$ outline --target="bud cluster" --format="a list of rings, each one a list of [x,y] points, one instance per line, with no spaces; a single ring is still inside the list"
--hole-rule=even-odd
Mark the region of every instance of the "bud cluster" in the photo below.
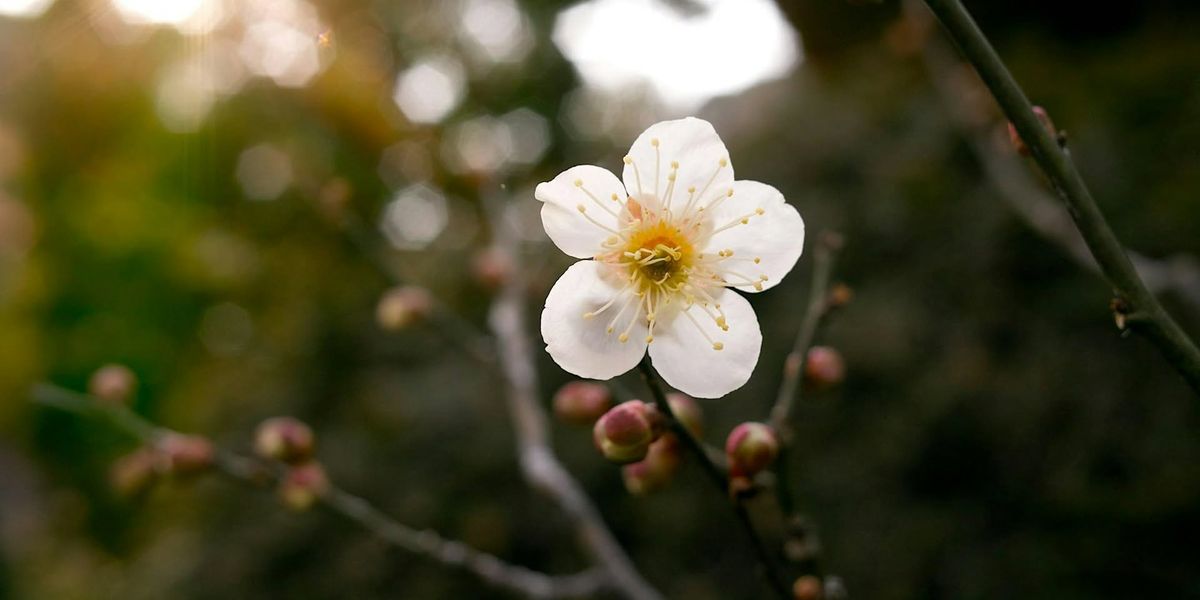
[[[111,467],[109,475],[110,483],[117,494],[123,497],[134,497],[149,491],[159,481],[168,477],[182,479],[203,473],[213,466],[214,451],[211,441],[204,437],[171,432],[164,435],[157,440],[117,459]]]
[[[286,469],[279,482],[278,494],[284,505],[295,511],[308,510],[329,488],[328,476],[322,465],[314,459],[315,435],[308,425],[294,417],[282,416],[266,419],[258,426],[255,437],[255,451],[260,457],[282,463]]]
[[[780,448],[778,437],[773,428],[765,424],[756,422],[747,422],[739,425],[732,430],[726,440],[725,450],[729,465],[731,493],[737,494],[748,491],[753,488],[753,478],[772,464],[778,456]]]

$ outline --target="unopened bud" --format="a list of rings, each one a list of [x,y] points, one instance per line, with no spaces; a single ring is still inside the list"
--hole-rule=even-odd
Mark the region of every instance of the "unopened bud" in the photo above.
[[[148,491],[159,478],[158,456],[152,449],[144,447],[121,457],[115,461],[110,469],[109,476],[110,484],[117,495],[124,498],[130,498],[138,496]]]
[[[755,422],[747,422],[739,425],[733,429],[727,438],[725,447],[732,475],[751,477],[768,467],[778,456],[779,442],[774,430],[766,424]]]
[[[676,419],[682,424],[696,437],[701,437],[703,430],[703,413],[698,403],[692,398],[681,393],[667,393],[667,400]]]
[[[137,383],[136,376],[127,366],[116,364],[108,364],[93,372],[89,382],[89,390],[92,395],[105,402],[113,404],[128,405],[132,399]]]
[[[472,259],[472,271],[476,281],[486,288],[495,289],[504,285],[511,278],[516,268],[512,257],[508,252],[496,247],[488,247],[477,252]]]
[[[305,461],[312,456],[315,444],[313,431],[308,425],[292,417],[274,417],[264,421],[258,426],[255,437],[255,451],[264,458],[293,464]]]
[[[672,434],[665,434],[651,444],[644,459],[622,467],[622,475],[626,489],[633,495],[644,495],[665,488],[673,478],[680,466],[682,459],[678,441]]]
[[[853,289],[843,283],[834,283],[829,292],[827,301],[830,308],[839,308],[843,307],[851,302],[854,296]]]
[[[845,363],[839,351],[834,348],[826,346],[814,346],[807,352],[804,368],[804,374],[805,380],[818,389],[827,388],[841,383],[845,376]]]
[[[793,587],[793,596],[795,600],[821,600],[823,597],[822,583],[818,577],[811,575],[804,575],[795,580]]]
[[[1017,152],[1023,156],[1029,156],[1031,152],[1027,144],[1020,136],[1012,122],[1008,122],[1008,130],[1010,141]],[[1057,140],[1061,137],[1045,109],[1040,106],[1033,106],[1033,112],[1043,127]]]
[[[553,403],[555,415],[560,419],[566,422],[579,425],[591,425],[605,413],[611,406],[611,395],[607,386],[599,383],[584,381],[573,381],[560,388],[554,396]]]
[[[650,445],[660,432],[660,418],[654,406],[638,400],[631,400],[618,405],[602,415],[593,428],[593,440],[607,460],[620,464],[626,464],[642,460],[646,455]]]
[[[376,310],[376,317],[379,324],[383,329],[390,331],[398,331],[426,318],[431,314],[433,307],[433,298],[426,289],[414,286],[400,286],[387,291],[379,300]]]
[[[169,434],[159,440],[157,446],[170,473],[174,475],[185,476],[196,474],[204,471],[213,465],[214,451],[212,444],[208,439],[201,436],[180,434]]]
[[[289,468],[280,483],[279,490],[279,496],[284,505],[295,511],[303,511],[311,508],[313,504],[329,490],[329,480],[323,467],[318,462],[307,462]]]

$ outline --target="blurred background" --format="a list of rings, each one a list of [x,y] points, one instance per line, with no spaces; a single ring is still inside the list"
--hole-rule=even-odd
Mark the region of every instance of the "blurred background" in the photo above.
[[[137,374],[136,411],[168,426],[209,436],[221,447],[248,452],[254,427],[263,417],[292,413],[315,426],[322,459],[335,480],[411,526],[430,527],[517,563],[558,574],[587,566],[562,512],[523,483],[497,377],[428,325],[386,332],[376,320],[376,303],[395,277],[428,288],[466,323],[482,328],[497,282],[519,267],[528,279],[531,324],[554,280],[570,263],[542,233],[532,187],[577,163],[616,167],[635,135],[657,120],[695,114],[713,121],[741,178],[773,183],[801,210],[810,234],[835,229],[847,239],[835,273],[856,295],[821,335],[848,363],[843,385],[803,398],[793,476],[803,508],[820,527],[824,568],[842,577],[853,598],[1200,598],[1200,404],[1150,345],[1113,328],[1107,285],[1092,273],[1034,170],[1013,151],[992,103],[919,7],[829,0],[357,0],[0,0],[0,598],[504,598],[469,576],[389,548],[333,514],[285,512],[273,496],[214,477],[165,485],[133,500],[113,494],[108,467],[135,445],[102,424],[31,404],[30,385],[42,380],[84,391],[94,370],[107,363],[126,364]],[[967,3],[1035,102],[1048,108],[1119,237],[1158,274],[1152,282],[1188,331],[1200,334],[1195,255],[1200,254],[1200,4],[1181,0],[1117,3],[976,0]],[[555,444],[648,579],[671,598],[762,598],[769,592],[752,584],[753,560],[728,510],[693,465],[663,493],[633,498],[591,446],[589,431],[555,423]],[[751,383],[723,400],[705,402],[709,441],[719,444],[734,423],[766,415],[807,297],[811,253],[782,285],[752,299],[764,329],[764,354]],[[515,261],[496,254],[484,201],[498,205],[524,241]],[[546,401],[569,377],[539,351],[541,386]],[[617,381],[617,395],[646,393],[636,376]]]

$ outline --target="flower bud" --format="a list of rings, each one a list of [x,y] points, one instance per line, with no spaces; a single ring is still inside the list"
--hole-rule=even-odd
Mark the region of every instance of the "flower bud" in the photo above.
[[[326,473],[322,465],[316,462],[307,462],[289,468],[280,483],[278,492],[281,500],[286,507],[295,511],[303,511],[311,508],[313,504],[329,490],[329,481]]]
[[[102,367],[94,372],[89,381],[89,390],[92,395],[107,403],[125,405],[130,403],[137,384],[136,376],[127,366],[116,364],[110,364]]]
[[[506,251],[495,247],[488,247],[477,252],[472,259],[472,272],[477,282],[485,288],[494,289],[500,288],[510,279],[514,272],[515,266],[513,259]]]
[[[432,313],[433,305],[433,298],[426,289],[414,286],[400,286],[389,290],[381,297],[377,305],[376,312],[377,321],[382,328],[389,331],[398,331],[426,318]]]
[[[261,457],[286,463],[295,464],[311,458],[315,447],[314,434],[308,425],[292,417],[275,417],[263,421],[256,430],[255,443],[255,450]]]
[[[171,433],[167,435],[158,441],[157,447],[163,458],[164,464],[172,475],[186,476],[196,474],[206,470],[213,465],[214,451],[212,444],[208,439],[201,436]]]
[[[1029,156],[1031,152],[1029,147],[1020,136],[1012,122],[1008,122],[1008,128],[1009,138],[1015,150],[1022,156]],[[1054,138],[1058,139],[1060,135],[1045,109],[1040,106],[1033,106],[1033,112],[1041,124]]]
[[[692,398],[681,393],[667,393],[667,400],[676,419],[696,437],[701,437],[703,429],[703,413],[698,403]]]
[[[665,434],[651,444],[645,458],[640,461],[622,466],[622,475],[626,489],[633,495],[644,495],[665,488],[673,478],[680,466],[682,459],[678,441],[672,434]]]
[[[814,346],[807,352],[804,368],[804,374],[805,380],[818,389],[827,388],[839,384],[844,380],[845,372],[845,364],[840,352],[829,346]]]
[[[620,464],[626,464],[642,460],[646,455],[650,445],[658,435],[661,427],[659,416],[654,406],[638,400],[631,400],[618,405],[607,412],[597,421],[593,429],[593,440],[607,460]]]
[[[560,419],[566,422],[579,425],[591,425],[604,414],[611,406],[611,395],[607,387],[599,383],[584,381],[573,381],[561,387],[555,395],[553,401],[555,415]]]
[[[772,428],[762,423],[747,422],[739,425],[732,430],[727,439],[725,448],[732,475],[750,477],[768,467],[777,457],[779,450],[779,443],[776,435]]]
[[[804,575],[795,580],[793,587],[793,597],[797,600],[821,600],[823,596],[822,585],[820,579],[812,575]]]
[[[144,447],[121,457],[114,462],[109,472],[109,481],[115,493],[122,498],[132,498],[147,492],[159,478],[158,457],[152,449]]]

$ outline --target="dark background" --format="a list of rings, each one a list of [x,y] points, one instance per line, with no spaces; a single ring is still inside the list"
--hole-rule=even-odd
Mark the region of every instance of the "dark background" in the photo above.
[[[132,503],[113,496],[106,479],[109,462],[132,447],[129,441],[93,422],[31,405],[28,386],[44,379],[79,390],[104,362],[127,363],[141,378],[135,409],[155,420],[246,452],[255,423],[274,414],[297,414],[318,430],[322,458],[337,481],[406,523],[438,530],[523,565],[559,574],[585,566],[566,519],[521,481],[498,379],[428,327],[388,335],[374,323],[375,300],[390,285],[366,251],[330,220],[325,202],[335,177],[350,191],[349,214],[373,224],[390,196],[420,173],[449,197],[449,226],[428,249],[383,253],[385,266],[434,291],[465,319],[482,327],[491,290],[472,276],[472,257],[491,240],[479,199],[499,195],[536,220],[531,186],[578,162],[614,167],[637,131],[672,112],[649,103],[602,138],[580,138],[564,116],[565,97],[581,83],[548,37],[561,3],[523,0],[535,46],[520,64],[471,72],[465,101],[439,126],[408,124],[390,100],[395,74],[439,34],[413,32],[438,2],[316,2],[337,49],[309,85],[292,89],[256,78],[216,104],[196,132],[171,133],[155,114],[155,89],[165,65],[204,44],[163,27],[125,44],[107,41],[88,18],[100,2],[60,0],[41,19],[0,21],[0,213],[0,598],[504,598],[470,577],[390,549],[332,514],[283,512],[275,498],[216,477],[165,486]],[[801,37],[806,58],[790,76],[705,105],[742,178],[775,184],[803,214],[810,233],[839,230],[848,240],[836,272],[856,293],[822,336],[845,354],[850,373],[841,388],[807,396],[800,409],[794,478],[804,508],[820,526],[825,568],[844,578],[853,598],[1200,598],[1200,403],[1149,344],[1113,328],[1107,285],[1019,218],[988,178],[949,106],[966,106],[976,132],[996,142],[1002,123],[985,97],[938,95],[921,55],[925,37],[902,19],[896,2],[779,1]],[[1194,2],[1095,2],[969,1],[968,5],[1028,92],[1068,132],[1073,156],[1118,235],[1130,248],[1155,259],[1200,252],[1200,11]],[[645,575],[670,598],[760,598],[750,555],[728,510],[693,465],[664,493],[637,499],[624,492],[618,471],[595,455],[587,431],[556,424],[555,443]],[[784,285],[752,299],[765,333],[762,358],[751,384],[722,400],[705,402],[711,443],[739,421],[763,418],[779,383],[782,360],[800,321],[812,263],[808,253]],[[537,163],[485,176],[449,169],[442,147],[453,122],[523,107],[546,117],[552,145]],[[273,202],[248,201],[235,173],[243,149],[266,141],[292,158],[292,184]],[[534,229],[520,257],[532,282],[528,305],[534,318],[552,281],[571,263]],[[1169,292],[1163,300],[1189,331],[1200,332],[1200,305]],[[570,378],[539,352],[545,398]],[[381,177],[381,157],[398,142],[410,151],[399,170]],[[644,394],[637,377],[625,376],[621,388]]]

